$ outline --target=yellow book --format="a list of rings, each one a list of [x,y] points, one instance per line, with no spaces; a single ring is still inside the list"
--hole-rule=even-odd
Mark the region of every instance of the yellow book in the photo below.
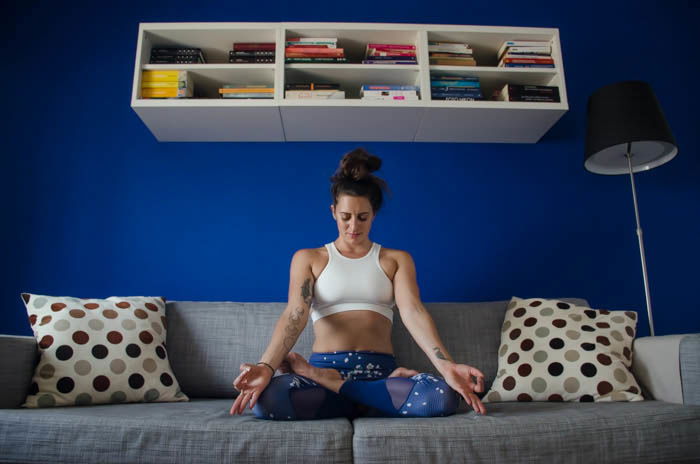
[[[183,88],[187,87],[187,82],[183,81],[162,82],[158,81],[154,81],[152,82],[142,82],[142,88]]]
[[[191,88],[141,88],[141,98],[177,98],[192,97],[193,93]]]
[[[143,70],[142,73],[142,82],[169,82],[188,81],[188,74],[186,70]]]

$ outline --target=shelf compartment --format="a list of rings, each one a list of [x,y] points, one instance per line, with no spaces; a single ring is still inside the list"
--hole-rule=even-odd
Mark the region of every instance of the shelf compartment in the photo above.
[[[218,89],[225,84],[265,84],[274,88],[274,68],[268,65],[264,68],[255,67],[235,68],[236,64],[229,67],[206,67],[210,65],[199,65],[188,68],[179,67],[176,65],[167,65],[174,69],[187,69],[188,73],[194,84],[194,89],[195,99],[220,99]],[[150,65],[146,70],[154,67],[157,65]]]
[[[154,24],[142,23],[142,27],[147,27],[144,31],[140,65],[149,64],[151,47],[188,47],[201,48],[206,58],[208,64],[222,63],[229,64],[229,51],[233,49],[233,42],[264,42],[277,43],[277,28],[274,24],[238,23],[190,23],[174,24],[169,27],[165,24]]]
[[[420,31],[407,27],[403,27],[399,24],[383,25],[382,29],[369,28],[364,24],[332,23],[316,23],[312,25],[300,23],[281,23],[284,29],[283,34],[284,41],[297,37],[338,37],[337,47],[344,49],[346,59],[348,64],[361,64],[365,56],[366,47],[368,43],[386,43],[415,45],[417,56],[421,45],[418,39]],[[398,67],[407,65],[394,65]]]
[[[418,66],[412,65],[356,65],[338,64],[334,65],[306,64],[290,64],[285,67],[284,83],[303,83],[307,82],[322,83],[340,83],[340,89],[345,91],[346,100],[352,99],[360,100],[360,89],[363,84],[382,85],[411,85],[420,86],[420,76]],[[293,102],[298,100],[285,100],[285,102]],[[421,88],[418,95],[421,95]]]
[[[557,38],[555,32],[543,32],[534,28],[520,28],[475,26],[466,30],[445,25],[446,26],[432,26],[427,31],[428,41],[449,41],[467,43],[473,51],[477,66],[496,67],[498,63],[498,52],[503,43],[510,40],[543,41],[551,42]],[[554,52],[557,47],[552,44],[554,62],[555,66],[560,66],[560,62]],[[533,68],[540,70],[553,68]],[[496,68],[500,69],[511,69],[509,68]]]
[[[482,91],[482,95],[488,102],[491,98],[494,90],[501,90],[505,84],[530,85],[555,86],[560,87],[560,81],[558,71],[551,69],[529,68],[513,68],[483,67],[439,66],[430,66],[429,70],[431,78],[435,75],[460,76],[463,77],[478,77]],[[460,103],[460,101],[451,101],[455,103]]]

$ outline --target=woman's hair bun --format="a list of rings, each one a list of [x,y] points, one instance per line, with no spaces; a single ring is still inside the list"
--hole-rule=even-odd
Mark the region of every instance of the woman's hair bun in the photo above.
[[[373,155],[363,148],[357,148],[344,155],[335,174],[332,179],[333,183],[342,180],[362,181],[368,178],[371,173],[380,169],[382,162],[380,158]]]

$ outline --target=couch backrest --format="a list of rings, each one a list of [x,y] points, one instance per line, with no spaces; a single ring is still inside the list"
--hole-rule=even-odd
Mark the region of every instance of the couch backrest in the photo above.
[[[269,343],[276,322],[286,307],[286,303],[172,301],[167,303],[166,313],[168,326],[166,344],[171,365],[183,391],[191,397],[234,397],[233,381],[239,374],[239,365],[244,362],[257,362]],[[424,303],[434,320],[442,340],[455,361],[475,366],[485,374],[487,392],[497,372],[501,329],[508,300],[490,302]],[[425,354],[415,342],[403,324],[397,311],[394,318],[392,340],[398,365],[422,371],[438,373]],[[313,341],[312,323],[310,319],[293,350],[299,352],[308,359]],[[562,299],[573,303],[588,306],[584,299]]]

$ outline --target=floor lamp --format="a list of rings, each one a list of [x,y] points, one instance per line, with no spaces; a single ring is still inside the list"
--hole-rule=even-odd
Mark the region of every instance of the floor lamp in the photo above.
[[[666,163],[675,157],[678,151],[675,140],[667,123],[658,101],[649,84],[641,81],[625,81],[604,86],[593,93],[588,99],[587,116],[587,129],[584,165],[587,170],[597,174],[610,175],[629,174],[631,183],[636,221],[650,332],[654,337],[654,329],[647,271],[634,179],[634,173],[651,169]]]

